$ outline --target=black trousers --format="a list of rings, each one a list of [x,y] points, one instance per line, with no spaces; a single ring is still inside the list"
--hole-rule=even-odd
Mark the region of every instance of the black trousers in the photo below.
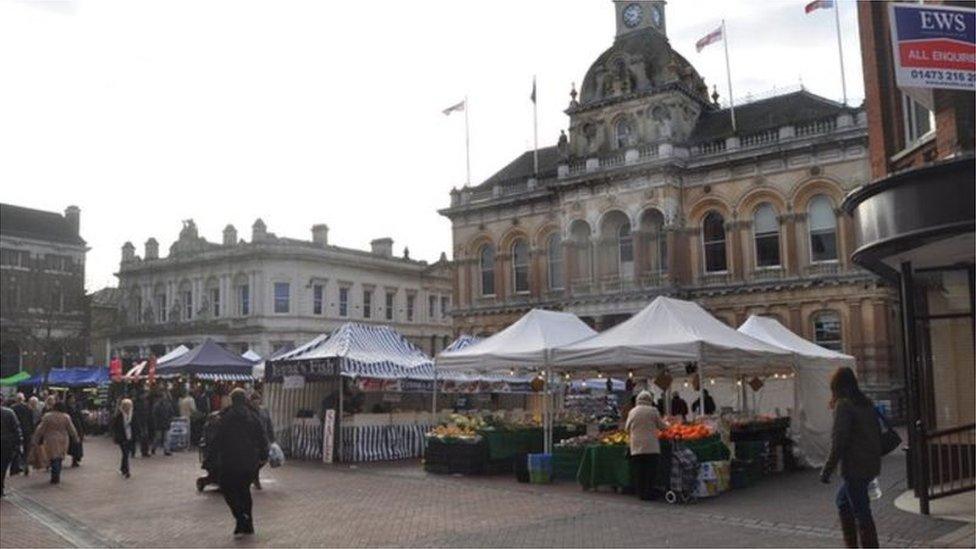
[[[14,445],[9,446],[5,444],[0,449],[0,492],[3,491],[4,482],[7,475],[7,472],[16,454]]]
[[[225,470],[220,473],[219,485],[226,502],[238,523],[242,523],[252,520],[252,500],[250,490],[250,486],[254,478],[254,471],[233,471]]]
[[[129,462],[130,458],[134,453],[134,441],[129,440],[119,443],[119,444],[122,455],[120,467],[120,471],[124,474],[130,474],[130,466]]]
[[[637,455],[631,455],[630,460],[632,471],[632,477],[634,481],[634,490],[637,496],[642,500],[652,500],[654,483],[656,476],[659,459],[659,454],[639,454]]]

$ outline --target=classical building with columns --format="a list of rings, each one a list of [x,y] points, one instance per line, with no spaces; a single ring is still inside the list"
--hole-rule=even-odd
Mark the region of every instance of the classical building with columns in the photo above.
[[[253,225],[250,241],[239,239],[236,229],[229,225],[224,229],[222,243],[213,243],[200,236],[193,220],[184,221],[178,240],[171,245],[168,257],[161,257],[156,239],[147,239],[142,257],[137,256],[133,244],[124,244],[119,272],[119,326],[111,336],[111,352],[130,357],[160,356],[183,343],[191,347],[209,337],[237,352],[254,351],[266,358],[282,348],[303,343],[346,322],[388,324],[428,353],[437,352],[450,343],[451,329],[449,314],[452,288],[446,256],[434,264],[411,259],[406,248],[402,256],[394,256],[392,238],[374,239],[370,252],[329,245],[327,225],[313,225],[310,241],[276,236],[259,218]]]
[[[661,294],[696,300],[729,325],[737,326],[752,314],[771,315],[807,339],[857,356],[861,377],[874,395],[899,410],[901,385],[895,356],[898,324],[895,292],[849,260],[854,244],[850,220],[838,209],[846,193],[869,180],[866,119],[863,108],[843,105],[801,89],[737,105],[734,114],[720,105],[694,67],[668,44],[663,2],[616,2],[617,35],[612,46],[592,63],[579,89],[570,92],[568,129],[554,147],[539,149],[537,170],[533,151],[526,152],[479,185],[451,191],[451,205],[439,212],[452,221],[455,296],[454,325],[455,331],[486,335],[501,329],[534,306],[572,311],[600,330],[621,322]]]

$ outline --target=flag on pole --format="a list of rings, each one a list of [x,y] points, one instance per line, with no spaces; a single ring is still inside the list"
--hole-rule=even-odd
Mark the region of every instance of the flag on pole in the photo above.
[[[830,9],[834,7],[834,0],[814,0],[805,6],[805,13],[808,14],[816,10],[821,9]]]
[[[536,81],[534,76],[533,78],[532,89],[531,93],[530,98],[534,105],[536,102]]]
[[[696,48],[697,52],[701,52],[704,48],[711,44],[715,43],[723,39],[723,31],[722,27],[719,27],[702,38],[696,42]]]
[[[462,101],[445,109],[442,111],[444,115],[449,115],[453,112],[458,111],[464,111],[466,106],[466,100],[462,100]]]

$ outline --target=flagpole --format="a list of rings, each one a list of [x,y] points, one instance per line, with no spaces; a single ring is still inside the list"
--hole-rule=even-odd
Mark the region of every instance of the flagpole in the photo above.
[[[725,53],[726,64],[729,94],[731,122],[733,133],[737,132],[734,105],[734,98],[732,89],[732,85],[730,67],[728,48],[728,35],[726,29],[725,21],[723,18],[722,23],[722,34]]]
[[[469,126],[469,114],[468,116],[469,106],[468,97],[465,95],[464,104],[465,128],[466,165],[466,186],[470,186],[471,181],[470,162],[470,149]]]
[[[834,5],[836,29],[840,64],[841,78],[843,98],[843,104],[846,106],[848,102],[847,96],[844,64],[842,44],[840,22],[839,14],[840,4],[839,0],[834,0]]]
[[[538,134],[537,111],[536,79],[534,74],[533,79],[533,112],[534,134],[534,148],[533,153],[534,173],[537,177],[539,171],[538,154]]]

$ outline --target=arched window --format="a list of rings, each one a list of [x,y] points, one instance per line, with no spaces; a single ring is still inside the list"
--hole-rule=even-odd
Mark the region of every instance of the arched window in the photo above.
[[[618,230],[618,245],[619,259],[621,264],[633,262],[634,257],[633,250],[633,238],[630,223],[623,223]]]
[[[481,292],[482,296],[491,296],[495,294],[494,275],[494,270],[495,256],[493,246],[486,244],[481,248],[480,253]]]
[[[624,148],[629,146],[633,143],[634,135],[633,123],[628,118],[621,118],[616,124],[615,130],[616,144],[616,148]]]
[[[592,242],[591,238],[592,232],[588,223],[583,220],[574,220],[570,226],[570,236],[572,244],[575,249],[575,278],[569,282],[573,284],[588,281],[592,278]]]
[[[564,288],[564,271],[563,248],[562,242],[559,233],[554,233],[548,237],[547,242],[548,283],[549,290],[555,290]]]
[[[771,204],[763,203],[756,208],[753,223],[755,243],[756,263],[758,267],[774,267],[780,265],[779,226],[776,213]]]
[[[726,251],[724,220],[723,215],[713,211],[707,214],[703,220],[702,226],[704,254],[705,258],[705,272],[723,272],[727,270]]]
[[[826,348],[841,352],[843,351],[843,345],[840,315],[834,311],[823,311],[815,315],[813,319],[814,331],[814,340],[816,344]]]
[[[518,239],[513,243],[511,251],[512,259],[512,272],[513,288],[515,293],[525,293],[529,292],[529,265],[530,261],[529,254],[529,248],[527,242],[522,239]]]
[[[641,215],[640,226],[643,235],[641,261],[644,265],[643,269],[652,273],[662,273],[667,271],[667,246],[663,215],[657,209],[648,209]]]
[[[837,222],[832,203],[825,195],[817,195],[811,199],[808,209],[808,218],[811,253],[811,262],[827,261],[837,260],[836,226]]]

